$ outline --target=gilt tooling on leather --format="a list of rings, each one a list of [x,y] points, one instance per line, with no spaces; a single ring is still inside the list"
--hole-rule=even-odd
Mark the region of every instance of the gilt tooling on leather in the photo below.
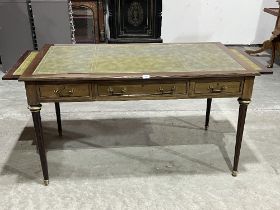
[[[76,73],[143,73],[166,72],[187,72],[210,71],[241,71],[245,70],[243,67],[215,43],[196,43],[194,44],[138,44],[116,45],[100,44],[102,45],[57,45],[51,46],[47,53],[37,67],[32,75],[45,74]]]

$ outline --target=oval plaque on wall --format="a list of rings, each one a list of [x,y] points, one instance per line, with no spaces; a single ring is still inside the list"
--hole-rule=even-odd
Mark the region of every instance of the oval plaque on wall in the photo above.
[[[135,1],[133,2],[132,2],[128,9],[128,20],[129,24],[130,24],[136,27],[142,24],[144,18],[143,15],[143,9],[140,3],[136,1]]]

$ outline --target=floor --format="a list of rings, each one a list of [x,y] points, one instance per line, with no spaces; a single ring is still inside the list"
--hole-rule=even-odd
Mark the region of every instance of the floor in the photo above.
[[[49,187],[43,186],[39,157],[32,142],[34,138],[31,116],[26,107],[24,84],[14,81],[0,81],[0,117],[1,121],[0,138],[0,209],[102,209],[106,210],[141,209],[185,209],[274,209],[280,209],[280,131],[279,127],[280,111],[280,68],[276,64],[273,75],[263,75],[256,79],[253,100],[249,107],[240,160],[239,175],[235,178],[231,176],[238,108],[237,99],[214,99],[209,130],[203,131],[206,100],[135,101],[125,102],[106,102],[61,104],[63,124],[63,137],[59,138],[57,134],[54,108],[54,104],[43,104],[42,117],[49,165],[50,183]],[[264,53],[257,59],[263,63],[268,59],[268,54]]]

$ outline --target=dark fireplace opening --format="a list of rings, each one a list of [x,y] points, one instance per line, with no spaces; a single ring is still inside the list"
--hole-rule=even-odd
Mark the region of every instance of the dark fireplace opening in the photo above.
[[[109,27],[110,31],[110,36],[108,41],[112,43],[141,42],[162,42],[161,35],[162,9],[162,0],[108,0]]]

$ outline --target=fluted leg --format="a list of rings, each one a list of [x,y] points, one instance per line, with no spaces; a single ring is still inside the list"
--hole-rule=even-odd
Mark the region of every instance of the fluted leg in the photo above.
[[[208,98],[207,101],[206,117],[205,122],[205,130],[208,130],[209,124],[210,114],[211,110],[212,98]]]
[[[62,136],[62,130],[61,117],[60,110],[60,106],[59,102],[55,102],[55,106],[57,121],[57,123],[59,136]]]
[[[240,105],[239,108],[239,113],[237,129],[236,140],[235,151],[234,160],[234,164],[232,174],[233,176],[237,176],[238,170],[238,166],[240,153],[243,136],[243,134],[245,122],[247,110],[248,104],[249,106],[250,101],[246,100],[238,99]]]
[[[40,158],[42,170],[43,171],[44,183],[46,185],[48,185],[49,181],[48,168],[44,142],[43,136],[43,132],[42,128],[40,112],[41,108],[41,105],[36,105],[38,106],[29,106],[29,110],[31,111],[33,120],[36,137],[37,146]]]

